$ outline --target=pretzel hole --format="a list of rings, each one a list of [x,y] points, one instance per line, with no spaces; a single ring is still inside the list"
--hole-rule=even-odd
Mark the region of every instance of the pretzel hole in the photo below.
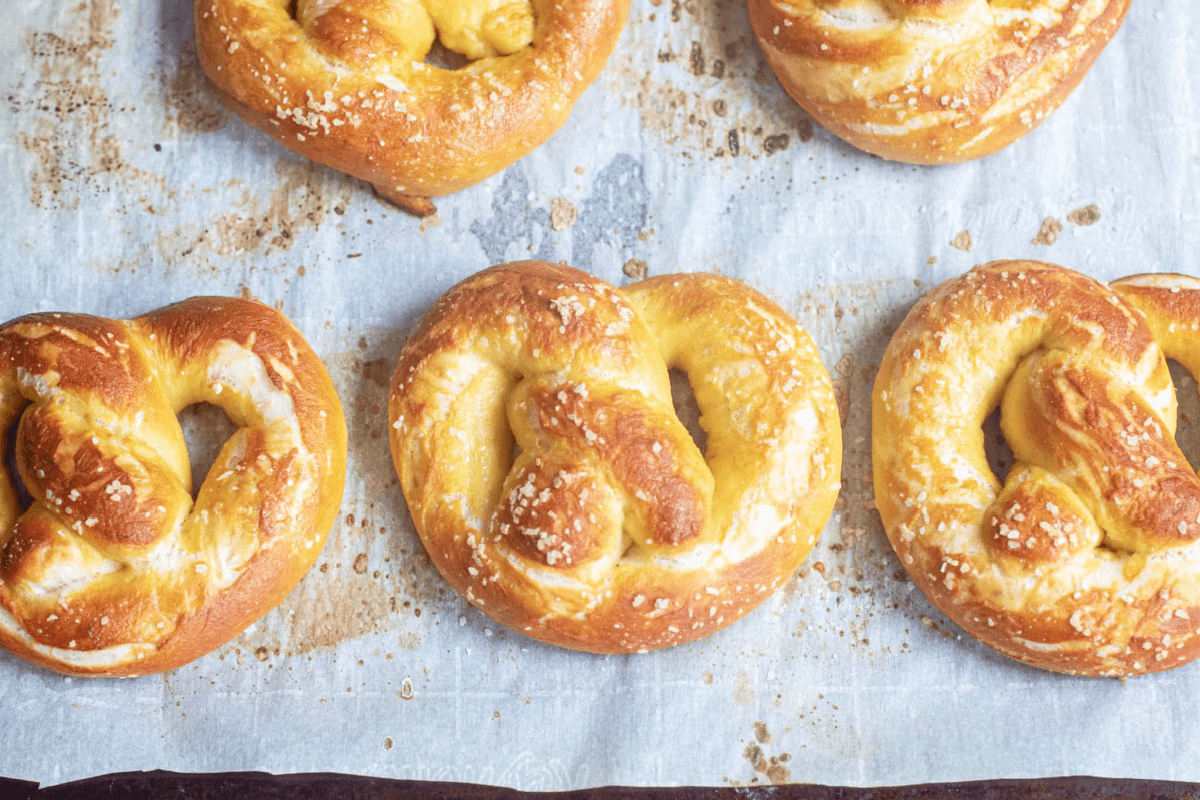
[[[217,458],[223,445],[239,429],[222,409],[208,403],[202,402],[184,408],[177,416],[184,438],[189,458],[192,478],[191,492],[193,500],[197,499],[200,487]]]
[[[467,56],[449,49],[442,44],[440,40],[435,40],[424,59],[424,63],[437,68],[452,71],[460,69],[470,63]]]
[[[685,372],[679,369],[670,369],[669,374],[673,405],[677,417],[688,431],[697,447],[702,454],[706,453],[707,443],[707,435],[700,424],[700,417],[701,413],[696,400],[695,394]]]
[[[511,472],[515,465],[522,451],[522,449],[509,429],[507,433],[509,441],[509,446],[510,456],[507,467],[506,472]]]
[[[1000,408],[996,407],[985,419],[982,425],[985,455],[989,466],[1000,482],[1003,485],[1015,461],[1015,456],[1002,432]]]
[[[311,36],[325,55],[335,60],[369,68],[380,58],[406,64],[420,60],[434,68],[455,71],[475,60],[513,54],[529,46],[535,36],[538,11],[529,0],[367,0],[286,0],[287,14]]]
[[[1178,405],[1178,422],[1175,439],[1181,451],[1194,471],[1200,461],[1200,386],[1190,372],[1181,364],[1168,358],[1168,365],[1173,382],[1175,386]]]
[[[17,463],[16,452],[16,444],[19,425],[13,424],[7,430],[5,436],[4,465],[10,477],[15,492],[19,510],[18,515],[26,512],[33,505],[33,498],[21,478]]]

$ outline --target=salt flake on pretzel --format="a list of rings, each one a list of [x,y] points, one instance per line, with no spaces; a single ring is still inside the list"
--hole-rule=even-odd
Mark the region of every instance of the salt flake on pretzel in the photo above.
[[[195,0],[194,15],[200,63],[227,103],[245,120],[304,156],[368,181],[384,197],[419,215],[434,213],[430,197],[444,195],[475,184],[530,153],[564,123],[576,99],[597,76],[614,46],[628,10],[628,0],[296,0],[294,18],[287,0]],[[442,69],[424,61],[436,39],[447,49],[470,60],[459,69]]]
[[[1123,21],[1131,0],[749,0],[750,15],[759,43],[787,92],[822,125],[854,146],[887,159],[918,164],[955,163],[985,156],[1010,144],[1040,124],[1074,90]]]
[[[831,383],[810,337],[770,301],[737,281],[710,275],[674,275],[647,280],[621,291],[583,272],[538,261],[493,267],[455,286],[426,315],[405,346],[392,383],[389,405],[392,455],[416,528],[439,571],[460,594],[490,617],[533,638],[574,649],[613,654],[662,648],[704,637],[742,617],[788,579],[807,555],[832,511],[840,477],[840,426]],[[668,368],[685,371],[693,388],[708,441],[703,455],[673,410]]]
[[[219,646],[278,604],[317,558],[338,509],[344,480],[346,432],[340,405],[324,366],[284,316],[257,302],[231,298],[194,298],[126,322],[75,314],[42,313],[19,318],[0,327],[0,430],[16,428],[16,465],[33,504],[23,511],[6,466],[0,484],[0,647],[41,666],[74,675],[130,676],[171,670]],[[200,401],[222,408],[239,428],[223,446],[193,502],[189,457],[176,413]]]
[[[1165,357],[1200,369],[1200,281],[1176,275],[1123,279],[1110,287],[1060,267],[1034,262],[994,262],[940,286],[916,305],[890,342],[881,364],[873,399],[873,453],[876,502],[888,536],[911,577],[935,605],[974,636],[1002,653],[1038,667],[1072,674],[1118,676],[1169,669],[1200,656],[1200,481],[1175,443],[1176,399]],[[983,420],[999,404],[1002,429],[1016,459],[1002,486],[990,469],[984,451]]]

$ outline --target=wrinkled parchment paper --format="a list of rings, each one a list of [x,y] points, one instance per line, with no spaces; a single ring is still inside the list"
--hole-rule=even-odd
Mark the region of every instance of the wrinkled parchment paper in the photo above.
[[[72,680],[0,655],[0,774],[52,783],[109,772],[136,769],[328,771],[557,790],[611,784],[741,785],[791,781],[862,785],[1077,774],[1200,781],[1200,665],[1125,682],[1066,678],[1025,668],[964,637],[907,582],[880,529],[869,479],[869,391],[886,340],[913,301],[935,284],[987,259],[1028,257],[1055,261],[1105,278],[1158,269],[1199,273],[1196,191],[1200,146],[1198,4],[1137,0],[1124,27],[1074,97],[1037,132],[983,163],[933,169],[890,164],[854,151],[813,124],[782,92],[760,56],[739,0],[636,0],[616,53],[560,133],[527,159],[473,189],[439,201],[439,218],[420,222],[379,202],[365,185],[290,154],[225,111],[196,66],[188,0],[11,0],[0,34],[2,225],[0,319],[45,309],[128,317],[193,294],[243,294],[276,305],[294,320],[327,363],[345,405],[351,450],[344,506],[321,560],[286,602],[233,642],[171,674],[132,680]],[[424,309],[453,283],[491,263],[529,257],[566,261],[621,285],[642,262],[650,274],[711,269],[743,279],[773,297],[815,335],[846,413],[844,485],[839,507],[811,558],[786,587],[748,618],[708,640],[649,656],[599,657],[551,649],[503,629],[461,602],[432,569],[408,518],[387,451],[385,389],[405,336]],[[1196,421],[1193,383],[1182,400]],[[208,429],[220,421],[201,415],[192,428]]]

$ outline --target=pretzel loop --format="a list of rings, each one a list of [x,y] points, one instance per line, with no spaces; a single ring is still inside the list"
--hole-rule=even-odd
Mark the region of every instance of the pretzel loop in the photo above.
[[[1107,287],[1059,267],[1031,262],[996,262],[941,286],[916,306],[889,345],[877,379],[873,415],[876,498],[888,536],[913,579],[938,607],[979,639],[1008,655],[1046,669],[1092,675],[1126,674],[1165,669],[1200,656],[1200,514],[1200,482],[1174,440],[1176,402],[1166,360],[1132,291],[1155,283],[1148,278]],[[988,467],[981,430],[983,419],[999,403],[1003,431],[1016,459],[1002,488]],[[1199,320],[1200,281],[1184,294],[1194,306],[1176,305],[1162,329]],[[1172,293],[1158,285],[1155,296]]]
[[[764,299],[732,281],[706,276],[679,276],[647,281],[623,292],[575,270],[527,262],[494,268],[457,285],[432,309],[409,340],[395,374],[389,408],[394,459],[416,528],[440,572],[468,600],[498,621],[540,640],[599,653],[661,648],[706,635],[744,615],[790,575],[810,550],[833,505],[839,473],[840,439],[831,384],[807,335]],[[692,384],[709,438],[704,456],[673,411],[668,368],[683,368]]]
[[[1144,394],[1162,387],[1130,389],[1101,364],[1075,363],[1080,360],[1060,351],[1031,355],[1020,365],[1005,394],[1002,409],[1003,428],[1019,462],[1039,466],[1055,474],[1083,502],[1113,548],[1130,551],[1152,551],[1190,543],[1200,536],[1200,484],[1174,440],[1174,409],[1155,408],[1155,397]],[[1196,510],[1189,521],[1181,519],[1190,508]]]
[[[750,17],[761,46],[786,91],[822,125],[854,146],[892,160],[924,164],[961,162],[996,152],[1035,128],[1074,90],[1124,19],[1131,0],[1004,0],[749,0]]]
[[[200,63],[230,106],[250,124],[311,159],[369,181],[382,196],[419,215],[434,212],[429,198],[470,186],[528,154],[564,123],[575,100],[598,74],[612,50],[627,13],[629,0],[298,0],[295,19],[284,0],[196,0],[195,25]],[[436,37],[448,49],[469,59],[460,69],[446,69],[425,62]]]
[[[15,461],[33,504],[22,514],[8,471],[0,489],[0,519],[7,533],[0,556],[0,644],[46,667],[83,674],[139,674],[173,668],[225,641],[278,602],[318,554],[340,498],[345,435],[339,407],[323,368],[297,333],[279,314],[250,301],[197,298],[128,322],[65,314],[39,314],[16,320],[0,329],[0,428],[17,423]],[[239,428],[224,444],[193,503],[189,458],[176,413],[201,401],[221,408]]]

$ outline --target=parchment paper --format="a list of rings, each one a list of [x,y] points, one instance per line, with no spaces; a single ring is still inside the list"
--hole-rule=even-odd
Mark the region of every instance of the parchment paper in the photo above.
[[[0,36],[2,206],[0,319],[38,310],[74,310],[126,318],[193,294],[245,294],[275,304],[294,320],[327,363],[345,405],[352,453],[343,508],[320,562],[282,605],[229,645],[172,674],[133,680],[72,680],[0,655],[0,774],[49,783],[132,769],[314,771],[490,783],[525,789],[567,789],[619,783],[727,785],[794,781],[862,785],[1076,774],[1199,781],[1200,665],[1125,682],[1067,678],[1022,667],[962,635],[904,578],[871,505],[868,398],[875,368],[890,333],[916,298],[939,282],[991,258],[1045,258],[1106,278],[1155,269],[1198,273],[1196,207],[1200,4],[1136,0],[1126,23],[1077,93],[1036,133],[981,163],[934,169],[890,164],[854,151],[813,124],[783,93],[760,55],[739,0],[636,0],[615,55],[562,130],[535,154],[479,186],[439,202],[439,219],[422,223],[379,202],[365,185],[288,153],[226,112],[196,66],[188,0],[10,0]],[[563,260],[622,285],[627,261],[643,260],[651,274],[711,269],[744,279],[781,303],[817,338],[847,416],[843,497],[815,552],[787,587],[745,620],[701,643],[637,657],[598,657],[553,649],[508,632],[463,604],[435,573],[411,526],[387,451],[385,387],[407,332],[434,299],[461,278],[498,261],[529,257]]]

